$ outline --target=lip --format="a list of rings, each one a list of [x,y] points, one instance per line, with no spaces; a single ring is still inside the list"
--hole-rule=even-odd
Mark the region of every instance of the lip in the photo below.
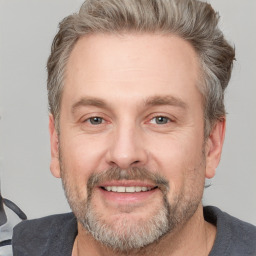
[[[105,202],[109,202],[110,204],[119,205],[127,205],[142,204],[146,202],[147,200],[151,199],[153,195],[157,193],[159,190],[156,185],[153,185],[152,183],[144,181],[122,180],[118,181],[111,181],[103,183],[98,186],[98,189]],[[109,191],[104,190],[103,187],[107,187],[108,186],[114,186],[135,187],[146,187],[152,189],[148,191],[146,191],[125,193],[121,193]]]
[[[128,180],[120,180],[116,181],[115,180],[111,181],[105,182],[99,185],[98,187],[116,186],[121,186],[130,187],[134,186],[134,187],[138,186],[139,187],[147,187],[151,189],[155,187],[156,187],[156,185],[151,183],[151,182],[144,181]]]

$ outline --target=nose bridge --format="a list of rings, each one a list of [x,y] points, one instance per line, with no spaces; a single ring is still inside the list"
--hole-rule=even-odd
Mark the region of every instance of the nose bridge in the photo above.
[[[147,159],[147,155],[144,147],[142,141],[142,132],[139,126],[133,121],[125,119],[121,122],[115,127],[114,132],[113,139],[109,148],[109,157],[108,161],[113,165],[113,164],[121,168],[125,169],[131,167],[145,164]]]

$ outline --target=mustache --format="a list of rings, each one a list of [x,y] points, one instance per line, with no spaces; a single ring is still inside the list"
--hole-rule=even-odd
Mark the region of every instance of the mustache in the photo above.
[[[104,182],[106,182],[116,180],[128,180],[145,181],[149,181],[152,183],[162,191],[165,196],[169,190],[169,183],[167,179],[163,176],[158,173],[150,171],[146,168],[134,167],[127,169],[122,169],[118,167],[114,167],[100,173],[95,173],[90,176],[87,183],[88,195],[90,195],[94,187],[98,186]]]

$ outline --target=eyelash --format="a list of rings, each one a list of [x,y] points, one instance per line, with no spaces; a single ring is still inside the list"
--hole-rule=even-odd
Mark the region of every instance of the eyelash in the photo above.
[[[156,116],[150,119],[149,123],[152,123],[152,119],[153,121],[155,118],[156,122],[156,124],[159,125],[165,125],[171,122],[173,122],[170,118],[163,115],[160,115]],[[161,123],[157,123],[157,119],[159,122],[159,118],[160,119],[167,121],[164,123],[159,124]]]
[[[153,120],[155,120],[154,124],[159,125],[166,125],[171,122],[173,122],[174,121],[170,118],[163,115],[160,115],[152,117],[149,121],[149,123],[153,123]],[[98,116],[93,116],[91,117],[90,117],[83,121],[85,123],[89,122],[92,126],[95,126],[103,124],[107,121],[102,117]],[[92,123],[95,121],[97,122],[96,118],[97,119],[101,119],[97,121],[100,121],[100,123]],[[163,122],[164,120],[164,123],[158,123],[157,123],[159,120],[160,118],[160,122],[161,122],[161,118]]]
[[[90,124],[94,126],[95,125],[99,125],[105,122],[106,122],[103,117],[97,116],[92,116],[94,117],[90,117],[83,121],[84,123],[89,122],[90,122]],[[96,119],[100,119],[101,121],[101,123],[97,124],[93,124],[93,123]]]

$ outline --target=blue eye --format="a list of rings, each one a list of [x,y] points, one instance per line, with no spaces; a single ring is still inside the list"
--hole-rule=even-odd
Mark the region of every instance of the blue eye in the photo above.
[[[98,125],[103,123],[103,118],[99,117],[92,117],[87,120],[93,125]]]
[[[151,120],[153,121],[154,119],[154,123],[162,125],[160,124],[166,124],[171,120],[169,118],[162,116],[158,116],[156,117],[155,117]]]

